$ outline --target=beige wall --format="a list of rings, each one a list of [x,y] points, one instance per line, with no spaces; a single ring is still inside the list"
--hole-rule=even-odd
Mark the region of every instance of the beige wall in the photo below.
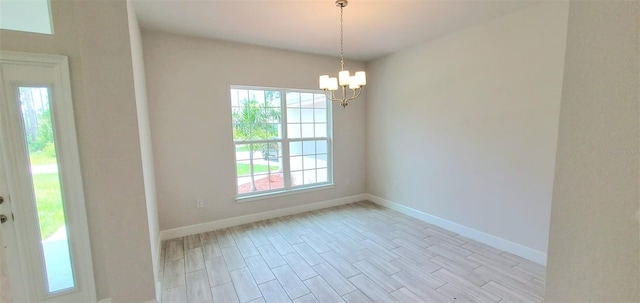
[[[579,301],[640,302],[640,248],[639,244],[640,158],[640,2],[572,1],[570,6],[564,78],[549,242],[548,266],[546,280],[546,301]]]
[[[293,206],[364,193],[365,187],[365,121],[366,97],[362,96],[345,110],[334,104],[334,174],[335,188],[243,203],[235,202],[235,171],[229,88],[231,84],[293,88],[316,89],[318,76],[322,74],[336,74],[339,67],[339,59],[233,43],[202,39],[156,32],[143,32],[143,42],[157,186],[160,226],[162,230]],[[346,65],[354,71],[363,69],[363,64],[347,60]],[[204,199],[206,207],[198,209],[195,202],[198,197]],[[346,178],[351,180],[350,185],[346,185]]]
[[[0,30],[0,50],[67,55],[70,60],[71,80],[79,148],[90,233],[98,299],[112,298],[112,302],[126,302],[145,301],[155,298],[150,247],[139,243],[150,243],[140,145],[133,80],[132,57],[128,31],[127,8],[125,1],[51,1],[55,35],[50,36],[12,31]]]
[[[161,246],[156,194],[155,174],[153,153],[151,139],[151,135],[146,87],[146,82],[141,31],[130,0],[127,0],[128,18],[129,30],[133,68],[133,75],[140,146],[146,203],[149,232],[151,257],[153,268],[155,286],[159,285],[159,264],[160,244]],[[160,298],[161,288],[156,288],[156,298]]]
[[[556,2],[536,5],[366,64],[369,77],[367,108],[367,189],[371,194],[521,245],[542,256],[546,253],[565,46],[568,4]]]

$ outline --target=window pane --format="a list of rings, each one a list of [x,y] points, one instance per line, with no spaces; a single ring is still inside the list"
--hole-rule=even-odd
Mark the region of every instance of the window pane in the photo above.
[[[287,117],[288,123],[298,123],[301,121],[300,114],[301,114],[300,109],[290,108],[288,108],[287,111]]]
[[[276,173],[270,173],[268,176],[269,186],[269,190],[280,189],[284,188],[284,181],[283,174],[280,172]]]
[[[49,99],[49,90],[45,87],[19,87],[18,92],[23,124],[30,162],[30,168],[40,231],[42,255],[44,259],[44,271],[46,275],[48,292],[55,292],[75,287],[69,244],[67,237],[67,232],[62,189],[58,167],[58,162]]]
[[[245,185],[244,189],[245,188],[249,188],[250,192],[256,192],[265,191],[270,189],[269,185],[270,187],[268,176],[269,178],[268,172],[264,171],[262,171],[259,173],[254,174],[253,183],[254,185],[255,183],[255,190],[251,191],[251,184]]]
[[[246,102],[249,99],[248,94],[248,90],[240,89],[237,90],[238,94],[238,98],[240,103]]]
[[[294,142],[290,142],[290,148],[289,152],[290,156],[297,156],[302,155],[302,142],[298,141]]]
[[[317,153],[327,153],[327,141],[325,140],[319,140],[314,142],[316,142]]]
[[[233,129],[233,137],[234,141],[238,141],[243,140],[243,134],[244,136],[243,130],[240,125],[236,125],[237,121],[237,119],[241,114],[242,116],[241,109],[237,107],[233,107],[232,109]]]
[[[315,124],[315,137],[319,137],[319,138],[323,137],[327,137],[327,128],[326,124],[317,124],[319,123]]]
[[[301,112],[301,122],[309,123],[313,123],[314,121],[314,110],[312,109],[302,109]]]
[[[248,160],[238,160],[240,161],[235,161],[237,162],[236,167],[237,176],[240,177],[249,176],[250,174],[250,161]]]
[[[303,159],[303,167],[305,170],[310,169],[315,169],[316,167],[316,160],[315,156],[304,156]]]
[[[301,171],[295,171],[291,173],[291,186],[295,186],[302,185],[303,183],[303,172]]]
[[[294,156],[296,157],[290,157],[290,170],[294,171],[295,170],[302,170],[303,168],[303,162],[302,157],[298,156]]]
[[[313,108],[313,100],[314,102],[313,94],[311,93],[301,93],[301,107],[306,108]]]
[[[300,107],[300,93],[294,92],[287,92],[286,96],[287,100],[287,107]]]
[[[238,90],[234,89],[231,89],[231,93],[230,91],[231,97],[231,101],[232,107],[236,107],[239,106],[238,94]]]
[[[48,0],[32,0],[26,1],[2,1],[0,5],[0,28],[19,31],[46,34],[53,34],[50,10]]]
[[[280,92],[278,91],[265,91],[265,97],[270,107],[274,107],[279,108],[281,107],[281,99]]]
[[[282,134],[282,133],[280,129],[280,124],[276,123],[271,123],[267,125],[265,125],[267,132],[265,133],[265,137],[268,136],[266,139],[280,139]]]
[[[252,160],[245,160],[237,161],[238,190],[238,194],[265,191],[284,187],[284,179],[282,175],[281,168],[282,159],[280,156],[281,146],[282,142],[271,142],[269,143],[251,144],[250,147],[254,149]],[[246,151],[247,156],[251,154],[250,151]],[[251,172],[253,168],[253,179]]]
[[[260,91],[254,90],[250,90],[249,93],[249,99],[257,101],[260,104],[264,104],[265,100],[264,95],[264,91],[258,90]]]
[[[280,139],[281,137],[280,125],[276,123],[262,124],[265,129],[257,129],[257,137],[260,139]],[[267,118],[273,121],[278,121],[280,118],[280,114],[279,110],[275,110],[270,108],[266,108],[267,114],[272,118]]]
[[[328,180],[328,170],[326,169],[318,169],[317,172],[317,181],[318,183],[323,182],[327,182]]]
[[[267,115],[265,120],[267,121],[267,122],[280,124],[281,122],[282,117],[281,110],[279,107],[267,107],[263,109],[263,112]]]
[[[301,125],[302,131],[302,135],[301,133],[302,138],[313,138],[314,136],[314,125],[312,124],[303,124]]]
[[[326,108],[326,96],[323,94],[314,94],[314,107],[317,108]]]
[[[305,170],[304,173],[304,183],[305,185],[309,184],[313,184],[316,183],[316,171],[314,170]]]
[[[236,160],[249,160],[251,155],[250,151],[251,147],[251,144],[236,144]]]
[[[268,166],[269,164],[269,172],[273,174],[276,173],[280,173],[282,172],[282,168],[281,164],[282,162],[282,158],[270,158],[269,161]]]
[[[319,168],[323,168],[328,167],[328,162],[326,153],[321,155],[317,155],[316,158],[317,167]]]
[[[316,149],[315,142],[317,141],[303,141],[303,154],[306,155],[312,155],[316,153]]]
[[[327,113],[326,109],[315,109],[314,112],[314,118],[316,123],[320,122],[322,123],[326,122],[326,117]]]
[[[237,180],[238,184],[238,194],[264,191],[269,190],[276,185],[270,184],[273,182],[283,182],[283,180],[278,181],[275,176],[282,174],[277,171],[279,168],[276,163],[271,164],[261,159],[257,159],[253,161],[253,177],[251,174],[251,165],[250,161],[239,161],[237,169],[238,169],[238,176]]]
[[[280,124],[273,122],[279,122],[281,118],[281,113],[279,108],[266,107],[263,100],[261,105],[254,97],[261,96],[254,91],[251,91],[252,99],[245,99],[240,102],[240,106],[232,108],[233,137],[235,141],[264,140],[268,139],[281,138]],[[239,95],[243,92],[239,90]],[[265,94],[261,94],[263,99]]]
[[[301,128],[300,124],[288,124],[287,128],[287,132],[288,138],[293,138],[293,139],[297,138],[301,138]]]
[[[276,161],[274,162],[278,162],[281,155],[282,145],[282,143],[278,142],[272,142],[270,143],[260,144],[260,150],[263,160],[271,162]]]

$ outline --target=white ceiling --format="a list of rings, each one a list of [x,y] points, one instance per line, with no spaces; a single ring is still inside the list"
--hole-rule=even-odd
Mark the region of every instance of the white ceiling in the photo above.
[[[333,0],[231,0],[224,1],[205,0],[133,0],[133,5],[141,27],[145,29],[246,43],[264,46],[339,57],[340,11]],[[536,3],[539,0],[469,1],[443,0],[396,0],[392,1],[352,0],[344,10],[345,57],[365,61],[377,58],[425,41],[441,36]]]

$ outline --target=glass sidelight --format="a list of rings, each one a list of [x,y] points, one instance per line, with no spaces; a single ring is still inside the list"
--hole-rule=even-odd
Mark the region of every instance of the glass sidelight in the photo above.
[[[28,151],[32,189],[32,193],[35,198],[40,236],[40,248],[48,292],[53,293],[75,288],[75,282],[69,243],[67,236],[67,227],[63,200],[65,195],[62,190],[58,166],[59,159],[56,154],[56,142],[53,129],[50,101],[50,91],[48,87],[33,87],[19,86],[18,90],[24,135]]]

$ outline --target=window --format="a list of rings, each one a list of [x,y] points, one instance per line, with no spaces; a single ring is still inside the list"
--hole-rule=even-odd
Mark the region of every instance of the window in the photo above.
[[[232,86],[230,90],[232,110],[233,136],[235,146],[237,193],[238,198],[290,191],[321,186],[332,185],[331,124],[331,105],[321,91]]]
[[[0,1],[0,29],[4,29],[43,34],[53,34],[50,5],[49,0],[31,0],[27,1]]]

